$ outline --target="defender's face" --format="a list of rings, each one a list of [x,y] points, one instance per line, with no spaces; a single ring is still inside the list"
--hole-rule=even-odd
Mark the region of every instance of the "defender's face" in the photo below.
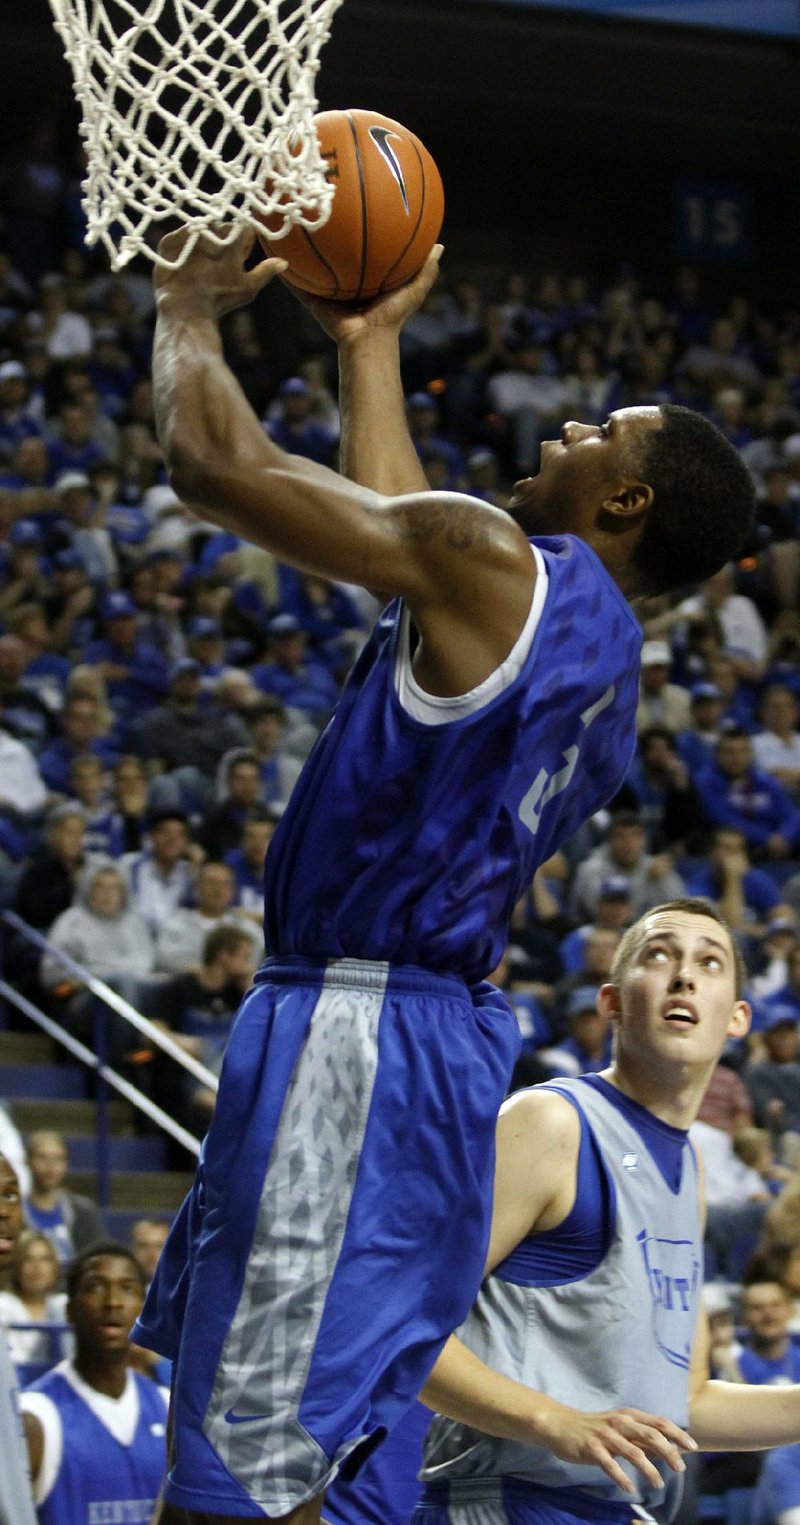
[[[655,911],[643,921],[638,947],[622,978],[618,995],[619,1048],[703,1065],[716,1062],[728,1036],[745,1036],[751,1016],[746,1002],[736,999],[736,967],[730,936],[724,928],[709,917],[685,911]]]
[[[529,533],[552,534],[579,529],[599,508],[605,500],[618,494],[625,486],[641,480],[636,464],[641,459],[648,434],[663,427],[663,418],[658,406],[624,408],[614,412],[604,425],[593,425],[570,421],[563,426],[559,439],[542,442],[539,475],[516,483],[508,508]]]

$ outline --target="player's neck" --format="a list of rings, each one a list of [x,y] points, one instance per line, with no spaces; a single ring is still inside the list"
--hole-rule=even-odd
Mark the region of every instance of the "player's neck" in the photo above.
[[[610,1068],[603,1072],[603,1078],[663,1122],[678,1129],[687,1130],[695,1120],[710,1076],[705,1072],[699,1077],[696,1070],[670,1068],[668,1072],[649,1058],[645,1064],[630,1060],[630,1056],[617,1054]]]
[[[74,1360],[74,1365],[78,1374],[89,1387],[100,1393],[113,1398],[120,1398],[125,1390],[129,1368],[127,1351],[122,1351],[118,1356],[110,1357],[106,1355],[100,1356],[88,1351],[77,1351]]]

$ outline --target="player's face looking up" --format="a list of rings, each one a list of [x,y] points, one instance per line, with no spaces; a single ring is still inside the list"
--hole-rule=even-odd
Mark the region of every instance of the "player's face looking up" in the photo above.
[[[618,1025],[618,1046],[621,1059],[626,1055],[674,1058],[700,1066],[715,1063],[727,1036],[745,1036],[749,1022],[749,1007],[737,997],[736,959],[729,932],[713,919],[695,912],[657,910],[642,919],[635,949],[622,971],[618,987],[605,986],[600,1000],[609,1002]]]
[[[68,1309],[68,1316],[74,1327],[79,1350],[100,1355],[111,1355],[127,1348],[129,1334],[134,1321],[141,1309],[144,1292],[142,1273],[133,1259],[126,1256],[97,1254],[87,1261]]]
[[[652,490],[641,475],[642,446],[650,432],[664,427],[659,407],[649,406],[617,410],[601,425],[566,422],[558,440],[542,441],[539,475],[517,483],[508,508],[528,533],[556,533],[579,530],[593,524],[599,510],[607,504],[610,512],[643,515],[652,499]]]

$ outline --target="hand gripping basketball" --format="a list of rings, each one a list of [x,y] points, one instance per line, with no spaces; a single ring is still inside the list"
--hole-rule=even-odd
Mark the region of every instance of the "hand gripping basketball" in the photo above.
[[[401,124],[366,109],[318,113],[312,120],[334,192],[330,218],[317,228],[311,223],[296,226],[284,237],[279,237],[283,221],[279,216],[263,218],[265,250],[284,256],[288,260],[287,281],[313,296],[348,303],[367,301],[401,287],[421,270],[441,230],[444,208],[442,182],[434,159],[416,136]]]

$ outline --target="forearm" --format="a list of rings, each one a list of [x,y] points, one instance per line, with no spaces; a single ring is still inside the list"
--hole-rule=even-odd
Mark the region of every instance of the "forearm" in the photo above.
[[[546,1417],[563,1408],[558,1403],[516,1381],[491,1370],[453,1335],[445,1346],[421,1394],[422,1400],[430,1409],[491,1435],[532,1445],[543,1442]]]
[[[718,1451],[749,1451],[797,1443],[800,1439],[800,1385],[786,1386],[760,1386],[709,1380],[691,1401],[689,1429],[701,1450]]]
[[[342,427],[341,446],[341,470],[349,479],[387,495],[396,496],[429,490],[425,474],[408,431],[400,368],[398,331],[388,327],[371,329],[339,344],[340,406]]]

